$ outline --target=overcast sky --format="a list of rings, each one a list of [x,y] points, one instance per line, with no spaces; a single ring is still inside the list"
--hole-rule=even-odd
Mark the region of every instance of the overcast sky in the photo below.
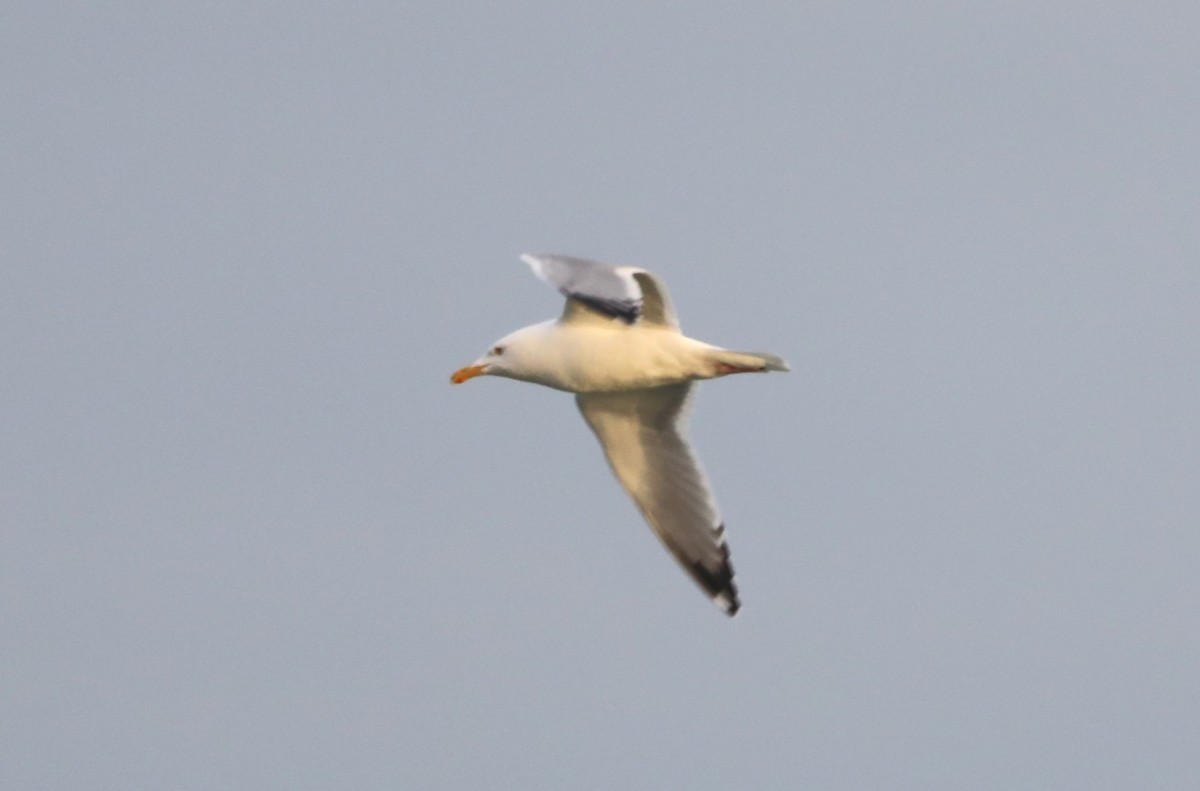
[[[1200,787],[1200,18],[1194,3],[293,3],[5,3],[0,14],[0,785],[7,789],[875,789],[1179,789]],[[679,572],[614,480],[568,395],[496,378],[451,388],[447,377],[508,331],[558,314],[561,301],[517,260],[523,251],[558,252],[646,266],[666,280],[688,335],[723,346],[774,351],[792,362],[791,374],[718,380],[700,386],[692,434],[722,504],[744,609],[728,620]]]

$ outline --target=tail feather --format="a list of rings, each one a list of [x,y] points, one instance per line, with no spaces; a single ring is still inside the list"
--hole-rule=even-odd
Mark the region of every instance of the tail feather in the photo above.
[[[744,368],[759,368],[765,371],[773,371],[788,372],[790,368],[784,359],[776,355],[762,352],[734,351],[721,349],[717,351],[715,356],[719,362],[735,367]]]

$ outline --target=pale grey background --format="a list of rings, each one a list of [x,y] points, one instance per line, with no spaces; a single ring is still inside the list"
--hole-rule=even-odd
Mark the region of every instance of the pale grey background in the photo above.
[[[0,10],[0,410],[0,695],[0,785],[7,789],[1001,789],[1196,788],[1200,783],[1200,13],[1194,3],[771,3],[5,3]],[[795,372],[704,385],[693,431],[725,511],[746,609],[729,622],[675,568],[609,475],[569,396],[495,379],[451,389],[446,378],[506,331],[557,314],[560,302],[515,257],[532,249],[644,264],[667,279],[689,333],[714,343],[780,352]]]

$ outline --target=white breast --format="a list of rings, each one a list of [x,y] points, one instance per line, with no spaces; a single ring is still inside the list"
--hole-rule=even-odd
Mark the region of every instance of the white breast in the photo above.
[[[703,362],[705,350],[713,348],[673,331],[639,325],[629,326],[614,322],[610,325],[586,324],[563,324],[555,322],[537,326],[536,353],[530,355],[525,372],[529,381],[576,393],[603,392],[662,386],[708,376]]]

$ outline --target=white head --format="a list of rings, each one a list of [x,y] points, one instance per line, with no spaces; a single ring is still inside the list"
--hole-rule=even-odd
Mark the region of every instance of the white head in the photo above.
[[[485,375],[498,376],[527,381],[537,381],[537,356],[530,351],[539,346],[545,331],[544,325],[533,325],[516,331],[495,342],[487,352],[472,364],[462,368],[452,374],[451,379],[452,384],[460,384],[475,377]]]

